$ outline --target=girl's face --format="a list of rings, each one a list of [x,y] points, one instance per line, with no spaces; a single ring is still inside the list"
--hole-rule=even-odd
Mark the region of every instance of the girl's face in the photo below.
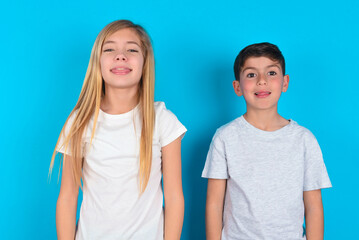
[[[139,83],[141,78],[144,61],[143,53],[141,47],[141,42],[135,31],[129,28],[125,28],[118,31],[107,37],[104,42],[100,59],[101,73],[105,83],[105,90],[116,89],[131,89],[137,91]]]

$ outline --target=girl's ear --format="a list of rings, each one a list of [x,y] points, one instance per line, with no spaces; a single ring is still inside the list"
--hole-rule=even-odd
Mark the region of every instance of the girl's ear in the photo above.
[[[240,88],[239,80],[235,80],[232,82],[234,90],[237,96],[241,96],[243,95]]]
[[[282,92],[286,92],[288,88],[289,82],[289,75],[285,75],[283,78],[283,83]]]

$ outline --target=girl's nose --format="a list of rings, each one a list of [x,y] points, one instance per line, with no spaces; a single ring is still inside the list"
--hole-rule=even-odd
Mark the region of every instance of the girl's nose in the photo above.
[[[126,55],[122,53],[118,53],[115,57],[115,60],[120,61],[120,60],[124,61],[128,60],[127,59]]]

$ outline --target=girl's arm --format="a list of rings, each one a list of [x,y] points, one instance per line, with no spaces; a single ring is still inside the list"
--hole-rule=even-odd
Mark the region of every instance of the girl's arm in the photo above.
[[[181,168],[181,136],[175,140],[162,148],[162,159],[163,181],[164,194],[165,206],[165,235],[164,240],[179,240],[181,235],[182,228],[184,215],[184,200],[182,187]]]
[[[63,162],[63,168],[62,173],[61,186],[59,196],[57,201],[56,214],[56,222],[57,234],[58,240],[72,240],[75,238],[76,220],[76,216],[77,204],[79,188],[75,183],[72,172],[72,167],[71,163],[72,159],[68,154]]]
[[[308,191],[304,191],[303,195],[304,199],[305,211],[306,235],[307,239],[310,240],[323,240],[324,230],[324,223],[323,208],[321,195],[321,191],[319,188],[318,190]]]
[[[206,208],[206,234],[207,240],[220,240],[223,226],[222,225],[223,213],[224,199],[226,188],[227,179],[208,179],[207,193]]]

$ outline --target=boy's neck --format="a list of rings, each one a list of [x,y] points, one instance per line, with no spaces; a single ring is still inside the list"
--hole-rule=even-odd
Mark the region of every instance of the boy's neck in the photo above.
[[[243,116],[246,120],[248,122],[255,127],[262,130],[267,131],[275,131],[289,124],[289,121],[279,115],[277,111],[267,111],[263,110],[265,111],[247,111]]]

